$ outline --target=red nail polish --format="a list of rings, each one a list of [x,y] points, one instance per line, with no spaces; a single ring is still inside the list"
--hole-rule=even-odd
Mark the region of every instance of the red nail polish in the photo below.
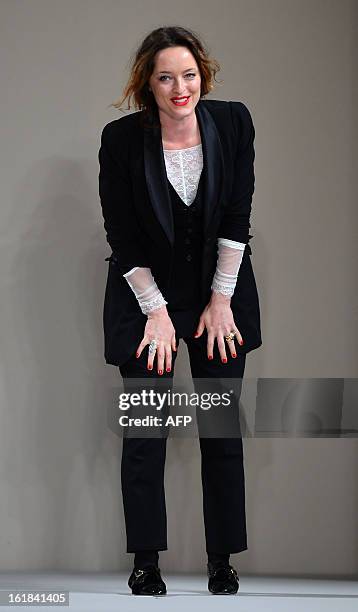
[[[163,374],[163,370],[159,370],[158,372],[160,376],[161,375]]]
[[[167,368],[166,371],[167,372],[171,372],[171,368]]]
[[[194,334],[194,338],[198,337],[198,335],[200,334],[196,333]]]
[[[245,343],[243,341],[239,341],[239,343],[241,346]]]
[[[139,357],[139,353],[137,351],[136,356],[137,359]]]
[[[152,370],[154,368],[152,366],[148,366],[147,368],[148,370]]]
[[[207,357],[209,358],[207,359],[212,360],[213,358],[213,356],[211,355]]]
[[[234,353],[233,355],[232,353],[232,357],[235,358],[238,356]]]
[[[225,358],[223,358],[222,361],[222,363],[227,363],[227,359]]]

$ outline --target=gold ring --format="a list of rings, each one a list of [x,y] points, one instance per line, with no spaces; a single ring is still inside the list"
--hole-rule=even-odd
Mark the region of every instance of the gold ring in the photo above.
[[[234,331],[231,331],[229,335],[225,336],[225,339],[228,341],[233,341],[236,335]]]

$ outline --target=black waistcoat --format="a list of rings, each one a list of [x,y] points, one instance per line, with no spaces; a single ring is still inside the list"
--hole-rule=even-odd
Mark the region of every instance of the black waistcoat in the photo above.
[[[200,315],[204,307],[201,301],[200,293],[203,239],[203,223],[204,171],[203,167],[201,174],[195,199],[189,207],[184,203],[167,178],[173,214],[175,239],[173,253],[173,265],[170,285],[164,296],[168,302],[167,309],[176,330],[176,337],[192,336],[196,330]]]

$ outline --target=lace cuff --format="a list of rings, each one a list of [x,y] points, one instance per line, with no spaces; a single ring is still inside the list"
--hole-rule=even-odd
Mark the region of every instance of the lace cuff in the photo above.
[[[215,292],[220,293],[228,297],[232,296],[235,290],[238,274],[246,244],[219,237],[218,242],[218,256],[217,265],[211,288]]]
[[[147,314],[167,304],[154,279],[149,268],[139,267],[135,267],[127,273],[123,274],[136,297],[143,314]]]

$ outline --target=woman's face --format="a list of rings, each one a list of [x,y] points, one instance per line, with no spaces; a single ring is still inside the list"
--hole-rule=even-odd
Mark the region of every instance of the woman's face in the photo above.
[[[157,104],[160,111],[175,119],[181,119],[191,114],[200,98],[201,84],[201,79],[199,70],[196,62],[191,52],[186,47],[179,46],[166,48],[158,52],[155,57],[155,64],[153,72],[149,80],[149,84],[151,88]],[[175,98],[184,98],[186,99],[174,101]]]

